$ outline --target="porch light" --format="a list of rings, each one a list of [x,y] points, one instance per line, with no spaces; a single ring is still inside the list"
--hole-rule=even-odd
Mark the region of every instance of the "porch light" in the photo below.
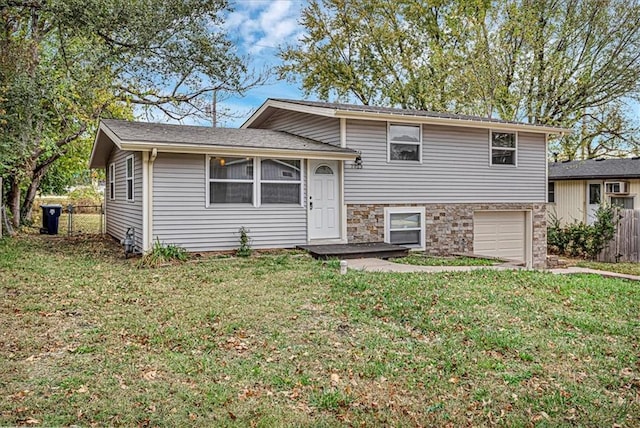
[[[226,163],[225,159],[224,158],[220,158],[219,161],[219,165],[222,167],[224,167]]]
[[[356,159],[355,157],[354,161],[352,165],[352,168],[358,169],[362,169],[363,167],[363,162],[360,151],[358,151],[357,154]]]

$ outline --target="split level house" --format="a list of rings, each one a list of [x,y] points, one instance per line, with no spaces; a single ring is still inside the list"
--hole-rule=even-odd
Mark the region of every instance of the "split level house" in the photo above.
[[[640,157],[633,158],[609,159],[601,158],[597,159],[556,162],[549,164],[548,209],[549,215],[554,216],[564,225],[575,221],[591,224],[595,221],[595,214],[599,206],[604,203],[627,209],[640,209]]]
[[[232,129],[106,120],[101,121],[92,152],[90,167],[106,169],[106,231],[121,240],[128,228],[134,228],[136,245],[140,251],[148,251],[156,239],[183,247],[192,252],[230,250],[239,246],[239,228],[247,229],[253,248],[289,248],[305,244],[386,242],[423,250],[430,254],[473,253],[522,261],[532,267],[544,267],[546,258],[547,135],[565,133],[567,129],[502,121],[493,119],[410,110],[295,100],[269,99],[238,129]]]

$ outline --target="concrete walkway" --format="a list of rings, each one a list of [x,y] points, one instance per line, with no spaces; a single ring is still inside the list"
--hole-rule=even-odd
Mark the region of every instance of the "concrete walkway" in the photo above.
[[[424,272],[428,273],[449,272],[466,272],[474,270],[486,269],[499,270],[520,270],[525,268],[518,266],[507,264],[503,264],[491,266],[423,266],[395,263],[391,262],[387,260],[370,258],[347,260],[347,267],[352,269],[370,272]],[[578,267],[569,267],[565,268],[553,269],[546,271],[555,274],[593,274],[600,275],[604,277],[618,278],[636,281],[640,281],[640,276],[630,275]]]

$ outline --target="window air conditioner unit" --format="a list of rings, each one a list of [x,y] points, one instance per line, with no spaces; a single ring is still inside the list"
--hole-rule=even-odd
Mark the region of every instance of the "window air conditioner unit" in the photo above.
[[[605,192],[609,194],[628,194],[629,192],[629,183],[627,182],[618,181],[614,182],[605,182]]]

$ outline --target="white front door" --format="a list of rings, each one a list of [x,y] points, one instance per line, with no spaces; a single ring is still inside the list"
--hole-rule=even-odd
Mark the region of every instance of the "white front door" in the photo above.
[[[602,199],[602,182],[587,182],[587,192],[586,196],[587,202],[587,224],[591,225],[595,222],[596,218],[596,212],[601,203]]]
[[[336,239],[340,238],[339,182],[339,170],[337,161],[322,161],[312,160],[310,162],[309,175],[310,179],[308,197],[309,227],[309,240],[328,239]]]

